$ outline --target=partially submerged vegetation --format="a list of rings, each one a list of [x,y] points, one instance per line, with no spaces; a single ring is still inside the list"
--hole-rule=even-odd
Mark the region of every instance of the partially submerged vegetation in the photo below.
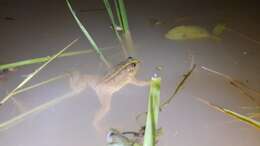
[[[146,115],[146,121],[145,128],[142,136],[143,140],[140,144],[134,141],[125,136],[127,132],[120,132],[113,128],[112,132],[120,137],[119,141],[113,141],[113,136],[108,143],[109,146],[142,146],[140,145],[149,146],[155,146],[160,135],[158,125],[159,113],[171,103],[173,99],[182,88],[197,66],[193,62],[190,70],[186,73],[181,81],[177,85],[171,96],[161,102],[160,101],[161,77],[156,77],[152,78],[148,100],[148,107],[147,112],[137,115],[137,121],[140,115]],[[64,53],[70,46],[77,42],[77,38],[56,54],[50,56],[11,63],[10,64],[0,65],[0,71],[7,69],[12,69],[27,65],[46,62],[33,72],[19,84],[9,93],[0,102],[1,105],[8,101],[12,96],[46,84],[68,76],[68,74],[63,74],[39,83],[28,87],[24,87],[27,83],[56,58],[61,57],[77,55],[92,52],[91,50],[72,52]],[[124,1],[122,0],[114,0],[115,9],[113,12],[109,0],[103,0],[108,15],[111,21],[114,32],[121,46],[125,56],[126,57],[133,54],[134,46],[129,28]],[[172,40],[180,40],[207,39],[213,39],[220,40],[220,36],[225,30],[236,32],[222,24],[218,24],[213,28],[212,32],[210,32],[204,28],[197,26],[188,25],[178,26],[175,27],[166,34],[165,37]],[[70,92],[58,98],[54,98],[54,99],[41,105],[23,113],[0,124],[0,130],[5,130],[14,125],[19,123],[29,116],[36,114],[60,103],[64,100],[74,96],[76,92]],[[238,113],[231,110],[212,103],[201,98],[200,101],[215,109],[243,122],[260,129],[260,125],[259,121],[252,119],[260,115],[260,112],[256,112],[252,113],[247,116]],[[202,69],[215,74],[223,78],[233,87],[239,90],[244,95],[253,101],[258,97],[260,97],[260,92],[252,89],[238,80],[231,78],[231,77],[208,68],[202,65]],[[68,0],[66,0],[67,5],[75,21],[85,36],[91,44],[96,53],[109,69],[111,65],[98,46],[90,34],[80,21]],[[259,44],[259,42],[239,33],[240,36]],[[117,18],[113,13],[115,10]],[[255,98],[251,93],[257,96]]]
[[[212,32],[210,32],[206,29],[202,27],[193,25],[186,25],[176,26],[169,30],[165,35],[166,38],[171,40],[180,41],[192,40],[205,39],[221,40],[220,34],[221,35],[225,30],[225,28],[223,24],[218,24],[213,28]]]

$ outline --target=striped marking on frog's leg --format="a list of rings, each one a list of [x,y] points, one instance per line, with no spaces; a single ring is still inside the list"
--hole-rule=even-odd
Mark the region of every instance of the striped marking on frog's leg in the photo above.
[[[103,118],[104,118],[111,108],[111,102],[112,96],[112,92],[97,92],[98,97],[100,104],[101,107],[99,109],[96,113],[93,121],[93,125],[98,132],[100,133],[104,132],[105,129],[103,127],[105,126],[101,126],[100,123]]]

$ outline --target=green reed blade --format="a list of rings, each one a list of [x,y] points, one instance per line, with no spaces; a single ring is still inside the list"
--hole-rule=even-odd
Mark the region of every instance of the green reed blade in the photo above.
[[[115,5],[119,23],[121,27],[123,30],[123,37],[122,37],[123,39],[125,48],[129,51],[128,52],[131,56],[135,56],[134,49],[135,49],[133,41],[129,27],[127,15],[126,10],[126,8],[123,0],[114,0]]]
[[[116,6],[116,10],[120,26],[120,28],[121,26],[124,32],[125,33],[129,31],[128,19],[127,18],[126,9],[124,3],[124,1],[122,0],[114,0],[115,6]]]
[[[21,61],[0,65],[0,71],[5,69],[14,68],[15,68],[28,65],[39,63],[45,62],[49,60],[50,60],[51,56],[47,56],[45,57],[35,58]],[[63,57],[65,57],[77,55],[89,53],[94,52],[91,50],[87,50],[83,51],[75,51],[61,54],[58,58]]]
[[[118,25],[117,25],[115,20],[114,17],[111,7],[108,0],[103,0],[105,6],[108,14],[110,18],[112,25],[114,31],[119,41],[121,42],[122,40],[116,28]]]
[[[120,43],[125,57],[127,58],[129,56],[127,51],[125,47],[122,39],[120,33],[119,35],[119,31],[117,29],[118,26],[114,17],[113,12],[111,8],[111,6],[109,2],[109,0],[103,0],[104,6],[105,4],[106,9],[111,21],[113,30],[115,33]],[[121,23],[121,22],[122,21],[118,20],[120,24],[119,27],[122,28]]]
[[[120,27],[123,28],[123,24],[120,16],[119,6],[117,2],[116,1],[118,0],[114,0],[114,4],[115,4],[116,11],[118,22]]]
[[[89,41],[99,56],[100,58],[105,64],[109,69],[111,66],[108,62],[104,55],[102,53],[99,48],[96,44],[95,42],[89,33],[83,25],[76,15],[76,14],[72,7],[71,6],[70,2],[68,1],[70,0],[66,0],[67,5],[73,17],[77,23],[81,30],[85,36]]]
[[[160,94],[161,78],[157,77],[153,78],[152,78],[151,82],[149,95],[148,102],[148,110],[145,128],[144,143],[143,145],[146,146],[155,146],[157,134],[157,128],[159,111],[160,103]]]
[[[38,68],[32,73],[27,77],[15,88],[5,97],[0,101],[0,105],[4,104],[8,99],[12,97],[15,92],[22,87],[30,80],[38,73],[43,69],[51,62],[55,59],[65,51],[71,46],[78,41],[78,38],[74,40],[64,48],[56,54],[54,55],[46,62]]]

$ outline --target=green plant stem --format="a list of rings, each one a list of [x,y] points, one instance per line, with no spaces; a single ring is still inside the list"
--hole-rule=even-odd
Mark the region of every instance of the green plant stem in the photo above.
[[[157,77],[156,78],[152,78],[151,83],[149,95],[148,102],[148,110],[145,128],[144,143],[143,145],[146,146],[155,146],[156,142],[157,132],[157,128],[159,111],[160,101],[160,94],[161,78]]]

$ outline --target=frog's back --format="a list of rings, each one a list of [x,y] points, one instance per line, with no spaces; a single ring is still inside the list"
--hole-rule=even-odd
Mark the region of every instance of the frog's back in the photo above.
[[[124,61],[122,62],[117,65],[111,70],[107,73],[101,81],[99,85],[100,87],[104,87],[109,89],[112,90],[118,90],[130,82],[135,77],[137,70],[137,63],[139,63],[139,61],[131,58]]]

